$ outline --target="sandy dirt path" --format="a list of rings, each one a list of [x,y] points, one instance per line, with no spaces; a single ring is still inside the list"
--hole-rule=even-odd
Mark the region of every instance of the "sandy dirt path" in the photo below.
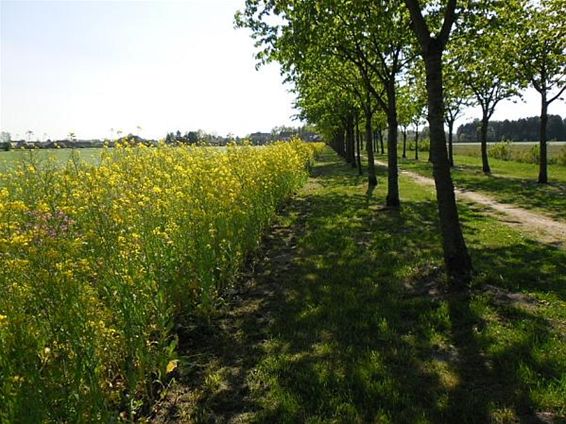
[[[501,203],[486,195],[477,192],[455,188],[456,198],[472,202],[483,206],[505,224],[513,227],[539,241],[550,244],[561,248],[566,249],[566,223],[558,221],[544,215],[527,210],[511,204]],[[400,170],[401,174],[409,177],[420,184],[434,186],[434,180],[414,172],[404,170]],[[376,161],[376,164],[387,167],[386,163]]]

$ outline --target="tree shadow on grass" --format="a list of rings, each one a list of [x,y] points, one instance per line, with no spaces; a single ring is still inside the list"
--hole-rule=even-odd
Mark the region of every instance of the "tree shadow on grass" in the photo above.
[[[537,410],[532,394],[537,386],[546,385],[548,390],[553,390],[564,372],[564,363],[556,358],[549,358],[539,354],[547,346],[556,345],[555,339],[556,333],[547,320],[519,308],[508,305],[504,306],[488,302],[499,320],[505,319],[508,326],[520,326],[520,329],[501,331],[501,336],[510,338],[500,341],[498,332],[488,329],[493,324],[485,321],[477,312],[478,305],[467,296],[451,296],[448,300],[452,339],[458,353],[455,368],[460,382],[450,394],[447,408],[442,417],[442,422],[471,422],[475,423],[494,422],[544,423],[563,422],[556,413]],[[559,406],[560,396],[554,404]]]
[[[561,300],[566,300],[566,251],[553,244],[541,243],[531,239],[521,237],[519,242],[509,244],[499,239],[510,236],[504,233],[498,234],[497,229],[493,230],[494,225],[507,228],[474,206],[461,204],[459,210],[470,252],[474,260],[474,266],[476,274],[481,274],[482,281],[500,286],[513,291],[524,291],[543,294],[551,293]]]
[[[561,365],[550,360],[542,360],[533,352],[549,343],[555,333],[546,319],[512,306],[505,309],[515,311],[513,321],[527,322],[527,329],[514,334],[511,327],[510,341],[499,346],[497,338],[483,333],[491,325],[478,311],[485,295],[448,295],[440,300],[419,296],[407,296],[402,283],[406,277],[401,269],[412,261],[417,274],[428,265],[427,258],[440,258],[439,241],[430,222],[436,215],[436,206],[430,202],[405,202],[402,213],[394,214],[385,210],[370,215],[359,212],[364,209],[362,197],[348,197],[338,193],[325,193],[310,199],[309,223],[314,223],[301,242],[301,259],[290,278],[285,282],[288,292],[280,318],[273,323],[274,339],[266,353],[268,360],[259,362],[258,378],[271,388],[264,400],[260,421],[291,422],[315,420],[413,422],[422,419],[431,422],[485,422],[494,421],[545,422],[545,415],[537,415],[530,393],[535,382],[521,374],[527,370],[537,373],[546,369],[544,380],[548,383],[560,377]],[[497,252],[477,249],[473,253],[475,259],[490,267],[492,272],[513,279],[515,273],[523,273],[522,283],[528,282],[528,261],[509,270],[504,261],[497,259],[504,253],[520,261],[532,256],[549,261],[547,247],[534,243],[523,243]],[[539,276],[538,290],[559,290],[550,272]],[[551,261],[558,266],[562,257],[557,257]],[[503,307],[495,307],[499,316]],[[331,187],[333,182],[328,180],[325,187]]]

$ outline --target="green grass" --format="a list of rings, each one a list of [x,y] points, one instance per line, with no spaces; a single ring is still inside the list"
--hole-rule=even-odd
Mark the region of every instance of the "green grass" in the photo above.
[[[98,164],[103,149],[99,148],[84,148],[80,149],[45,149],[27,150],[19,149],[7,151],[0,151],[0,173],[14,168],[20,162],[27,160],[32,156],[39,161],[52,160],[58,164],[63,165],[67,163],[73,154],[78,154],[81,160],[91,164]]]
[[[245,293],[253,307],[239,308],[230,328],[212,323],[202,339],[209,343],[186,362],[193,363],[198,355],[204,356],[202,386],[193,372],[188,374],[184,384],[193,385],[196,400],[187,411],[176,405],[178,416],[201,422],[242,413],[242,422],[315,423],[447,423],[526,422],[541,411],[562,418],[566,413],[566,346],[563,339],[566,320],[566,253],[528,239],[468,205],[459,206],[465,234],[477,272],[470,297],[450,295],[444,291],[445,280],[439,269],[442,263],[436,207],[433,190],[401,177],[402,208],[399,212],[382,207],[386,187],[384,169],[379,170],[380,183],[369,202],[365,194],[366,181],[328,150],[316,165],[308,185],[291,200],[275,224],[279,231],[263,249],[253,277],[259,284],[255,297]],[[517,304],[502,302],[491,292],[482,290],[488,284],[518,293],[531,301]],[[192,350],[203,343],[190,339],[185,341]],[[225,338],[215,335],[223,329]]]
[[[548,165],[549,185],[537,185],[538,165],[490,159],[492,175],[485,175],[482,171],[481,158],[456,155],[454,159],[456,167],[452,171],[453,180],[458,188],[483,192],[501,202],[514,204],[529,209],[533,209],[558,219],[566,220],[566,167],[558,165]],[[427,161],[428,155],[426,152],[422,160],[417,162],[411,159],[400,160],[400,168],[415,171],[423,175],[432,177],[432,167]]]

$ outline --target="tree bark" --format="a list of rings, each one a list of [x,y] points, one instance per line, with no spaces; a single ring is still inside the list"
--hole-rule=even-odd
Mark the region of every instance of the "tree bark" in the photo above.
[[[430,148],[433,165],[433,172],[436,188],[445,263],[453,287],[460,289],[468,285],[471,279],[472,264],[461,229],[449,164],[446,147],[446,138],[444,130],[444,111],[442,69],[442,47],[436,39],[431,38],[428,47],[425,51],[426,82],[428,98],[428,118],[430,130]]]
[[[448,151],[450,167],[454,167],[453,152],[453,130],[454,120],[449,119],[448,122],[449,131],[448,134]]]
[[[489,119],[486,112],[484,112],[482,118],[480,134],[481,149],[482,165],[482,169],[485,174],[490,174],[491,172],[489,164],[487,148],[487,136]]]
[[[548,107],[548,103],[546,97],[546,92],[541,92],[542,100],[541,108],[540,127],[540,138],[539,142],[540,148],[539,169],[538,184],[548,184],[547,163],[547,134],[548,112],[547,114]]]
[[[388,107],[387,115],[389,131],[388,132],[388,190],[386,200],[386,206],[396,208],[400,206],[398,175],[397,145],[398,129],[397,111],[396,98],[395,81],[393,77],[387,87]]]

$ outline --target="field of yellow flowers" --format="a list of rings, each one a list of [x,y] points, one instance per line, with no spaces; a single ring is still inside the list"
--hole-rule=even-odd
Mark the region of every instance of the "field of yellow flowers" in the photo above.
[[[305,181],[310,161],[320,146],[293,141],[260,148],[233,146],[224,151],[199,147],[122,147],[106,150],[96,168],[73,159],[64,167],[36,163],[32,158],[0,176],[0,422],[110,422],[122,419],[133,420],[142,407],[154,399],[165,376],[175,365],[174,322],[182,316],[211,308],[218,294],[235,279],[246,255],[255,249],[278,204]]]

